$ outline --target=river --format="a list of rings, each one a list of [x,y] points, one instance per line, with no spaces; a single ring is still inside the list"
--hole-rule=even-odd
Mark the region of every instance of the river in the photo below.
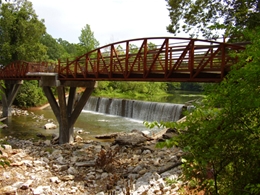
[[[114,132],[129,132],[134,129],[137,129],[142,131],[147,130],[151,131],[151,133],[158,131],[156,128],[151,130],[147,129],[143,124],[142,120],[127,118],[119,116],[104,114],[91,111],[83,110],[76,122],[74,126],[75,128],[75,133],[79,130],[83,130],[83,134],[79,135],[86,140],[88,139],[92,140],[95,139],[95,136]],[[56,119],[50,107],[48,107],[42,110],[35,110],[29,111],[29,116],[12,116],[5,122],[9,127],[1,130],[0,131],[0,137],[13,136],[22,139],[33,139],[37,138],[36,134],[42,134],[48,136],[54,134],[58,134],[58,129],[50,130],[46,130],[42,127],[46,124],[48,119],[52,119],[56,125],[57,123]],[[160,100],[163,102],[178,104],[183,104],[189,101],[203,97],[200,93],[186,92],[182,92],[180,93],[174,93],[172,96],[168,96]]]

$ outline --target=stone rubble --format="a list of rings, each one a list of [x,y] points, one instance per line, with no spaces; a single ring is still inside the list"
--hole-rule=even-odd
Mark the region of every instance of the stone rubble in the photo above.
[[[56,145],[52,145],[50,140],[40,140],[36,142],[29,140],[19,140],[13,137],[7,137],[4,141],[6,142],[5,149],[1,148],[2,153],[1,157],[7,157],[10,161],[10,166],[0,167],[0,194],[19,195],[41,195],[45,194],[58,195],[72,194],[79,195],[152,195],[167,195],[178,194],[179,189],[182,184],[178,179],[181,174],[181,168],[180,165],[170,170],[161,171],[165,167],[181,162],[182,151],[177,148],[155,148],[156,140],[151,140],[131,145],[119,145],[120,143],[88,141],[81,141],[70,144]],[[169,186],[169,179],[171,181]]]
[[[181,161],[182,151],[175,147],[162,149],[156,148],[157,141],[161,141],[175,135],[175,131],[166,130],[162,131],[151,139],[143,132],[138,132],[138,130],[133,130],[133,132],[126,134],[105,135],[104,137],[113,138],[115,142],[93,141],[85,141],[78,135],[75,136],[75,142],[71,144],[55,145],[58,141],[58,136],[54,135],[52,140],[48,140],[44,135],[39,134],[37,137],[42,140],[37,141],[29,140],[20,140],[11,136],[1,140],[0,143],[6,143],[2,149],[0,146],[0,163],[3,158],[10,160],[10,166],[0,167],[0,195],[65,195],[69,194],[82,195],[167,195],[179,194],[179,188],[184,184],[178,179],[181,175],[181,166],[171,166],[174,165],[179,165]],[[46,119],[42,116],[38,116],[25,110],[13,108],[12,115],[33,115],[36,121],[46,121],[53,124],[52,120]],[[83,130],[77,130],[75,134],[81,134]]]
[[[52,129],[56,129],[57,127],[57,125],[52,122],[51,123],[47,123],[44,125],[44,129],[48,129],[46,130]]]

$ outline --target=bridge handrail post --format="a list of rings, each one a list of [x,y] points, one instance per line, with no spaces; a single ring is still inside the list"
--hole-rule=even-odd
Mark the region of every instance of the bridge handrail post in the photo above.
[[[190,77],[191,79],[193,75],[194,65],[194,56],[195,48],[194,50],[195,46],[195,41],[193,38],[191,41],[190,39],[190,43],[189,58],[189,65]]]
[[[68,72],[69,66],[69,61],[67,57],[66,66],[66,75],[68,78],[69,70]]]
[[[97,70],[96,74],[98,75],[98,74],[100,70],[100,58],[101,54],[99,49],[98,51],[97,58]]]
[[[109,77],[111,77],[112,72],[115,68],[114,67],[112,68],[113,63],[114,65],[113,61],[114,57],[113,52],[115,51],[116,52],[113,44],[112,43],[110,50],[110,64],[109,69],[110,73],[109,71]]]
[[[76,60],[74,66],[74,72],[76,76],[77,74],[77,72],[78,60]]]
[[[58,59],[58,65],[57,70],[59,75],[60,73],[60,69],[61,69],[60,65],[61,61],[62,60]]]
[[[210,62],[210,68],[213,68],[213,58]],[[208,49],[211,51],[209,51],[210,53],[210,57],[213,53],[213,48]],[[213,45],[213,43],[210,44]]]
[[[89,71],[88,68],[88,55],[86,53],[85,62],[85,72],[84,73],[86,77],[88,72]]]
[[[169,38],[166,38],[165,41],[165,75],[167,75],[168,68],[169,54]]]
[[[225,74],[224,75],[225,67],[225,61],[226,57],[225,50],[225,43],[221,43],[220,48],[221,46],[221,79],[223,79]]]
[[[129,41],[127,41],[126,44],[126,51],[125,66],[125,79],[128,74],[128,70],[129,56],[129,50],[130,52],[129,48],[130,44],[129,46]]]
[[[147,43],[147,39],[144,39],[144,60],[143,75],[145,76],[148,70],[147,67],[147,51],[148,51],[147,47],[148,47]]]
[[[44,64],[43,60],[40,65],[40,72],[46,72],[45,62]]]

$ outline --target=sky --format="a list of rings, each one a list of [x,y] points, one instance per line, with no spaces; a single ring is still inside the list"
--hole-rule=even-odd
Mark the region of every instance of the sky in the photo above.
[[[78,43],[81,31],[87,24],[90,25],[91,31],[94,32],[94,36],[99,42],[101,46],[114,42],[137,38],[150,37],[158,37],[173,36],[173,34],[167,32],[166,28],[170,23],[169,12],[167,8],[167,4],[165,0],[73,0],[75,1],[67,0],[28,0],[33,3],[33,7],[39,19],[44,19],[48,34],[49,34],[54,38],[61,38],[70,42],[71,43]]]

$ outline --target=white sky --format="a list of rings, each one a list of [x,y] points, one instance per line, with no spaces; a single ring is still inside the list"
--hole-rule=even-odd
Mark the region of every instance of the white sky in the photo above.
[[[148,37],[154,37],[175,36],[167,32],[166,28],[170,23],[169,12],[167,8],[165,0],[73,0],[75,1],[67,0],[28,0],[33,3],[33,7],[40,20],[44,18],[47,31],[54,38],[61,38],[72,43],[79,43],[78,37],[81,35],[81,29],[85,27],[86,24],[89,24],[91,29],[94,33],[94,37],[98,40],[101,46],[118,41],[137,38]]]

